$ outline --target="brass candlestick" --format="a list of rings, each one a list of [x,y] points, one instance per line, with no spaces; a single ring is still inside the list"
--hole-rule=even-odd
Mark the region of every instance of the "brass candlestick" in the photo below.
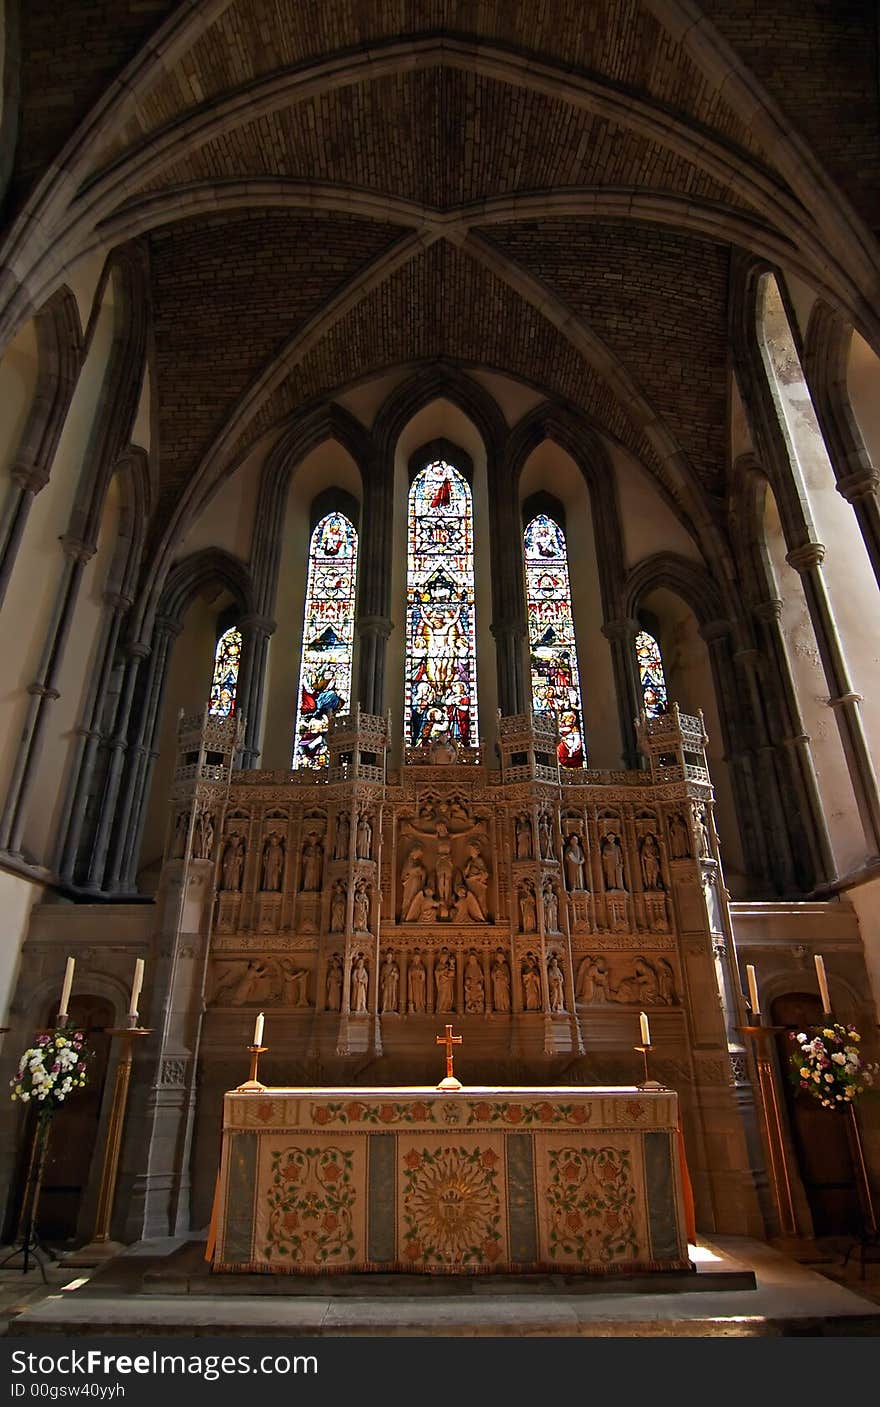
[[[250,1044],[247,1048],[251,1055],[250,1078],[237,1087],[237,1092],[244,1092],[254,1090],[262,1090],[267,1087],[259,1081],[258,1074],[259,1056],[269,1048],[261,1045]]]
[[[799,1235],[793,1201],[786,1149],[770,1049],[770,1037],[785,1029],[780,1026],[767,1026],[759,1024],[737,1027],[738,1031],[748,1036],[752,1042],[758,1076],[763,1126],[769,1166],[781,1234],[794,1238]]]
[[[653,1047],[653,1042],[634,1046],[634,1050],[642,1054],[644,1065],[644,1080],[639,1084],[638,1088],[649,1091],[654,1090],[661,1090],[665,1088],[660,1082],[649,1077],[649,1071],[648,1056]]]

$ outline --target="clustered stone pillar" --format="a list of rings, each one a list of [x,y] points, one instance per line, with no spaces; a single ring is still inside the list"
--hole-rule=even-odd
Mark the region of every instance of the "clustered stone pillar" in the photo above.
[[[641,762],[634,731],[634,722],[643,707],[642,692],[639,678],[636,651],[636,637],[640,628],[638,621],[632,618],[621,618],[607,621],[602,628],[602,633],[609,642],[618,704],[623,745],[623,767],[634,770],[640,766]]]
[[[377,714],[383,711],[385,689],[384,682],[387,641],[393,628],[393,622],[386,616],[363,614],[357,617],[356,632],[359,647],[358,698],[364,712]]]
[[[276,627],[276,622],[267,616],[249,615],[238,621],[242,635],[242,660],[236,691],[236,711],[246,719],[245,737],[239,765],[245,769],[254,767],[260,757],[261,725],[266,669],[270,639]]]

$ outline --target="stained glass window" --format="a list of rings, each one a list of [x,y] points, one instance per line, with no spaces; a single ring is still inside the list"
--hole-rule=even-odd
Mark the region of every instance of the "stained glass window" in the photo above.
[[[330,512],[316,525],[311,538],[293,760],[293,768],[321,768],[329,763],[327,740],[329,715],[347,711],[350,701],[357,559],[357,534],[350,520],[341,512]]]
[[[440,740],[477,748],[478,744],[472,501],[469,485],[457,469],[440,459],[425,466],[415,478],[409,493],[407,596],[407,653],[405,710],[411,747],[426,747]]]
[[[535,515],[524,531],[524,547],[533,712],[555,712],[560,739],[557,750],[560,766],[584,767],[586,751],[583,737],[581,699],[565,537],[559,525],[545,513]]]
[[[209,714],[218,717],[227,717],[234,712],[237,681],[240,662],[242,638],[238,627],[231,627],[222,634],[217,642],[209,706]]]
[[[645,712],[651,718],[667,712],[667,691],[660,649],[657,640],[648,631],[640,630],[636,636],[636,653]]]

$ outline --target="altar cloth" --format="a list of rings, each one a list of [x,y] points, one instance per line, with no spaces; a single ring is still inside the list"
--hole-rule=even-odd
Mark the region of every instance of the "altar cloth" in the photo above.
[[[618,1087],[465,1087],[458,1091],[398,1087],[274,1088],[228,1092],[224,1098],[223,1141],[216,1211],[214,1271],[307,1274],[338,1272],[476,1273],[548,1272],[591,1274],[688,1269],[686,1212],[679,1155],[677,1097],[674,1091]]]

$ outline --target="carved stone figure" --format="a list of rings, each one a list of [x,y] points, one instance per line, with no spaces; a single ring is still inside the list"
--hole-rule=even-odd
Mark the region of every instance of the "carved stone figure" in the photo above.
[[[236,892],[240,890],[244,863],[245,849],[243,838],[239,833],[229,837],[225,848],[222,866],[223,889],[227,891]]]
[[[447,913],[452,903],[453,897],[453,886],[455,867],[451,852],[451,842],[444,827],[438,827],[437,855],[435,865],[436,893],[443,914]],[[443,833],[439,834],[441,828]]]
[[[661,889],[661,859],[659,847],[656,836],[652,832],[648,832],[643,838],[641,846],[640,864],[643,883],[645,890],[650,891]]]
[[[356,858],[362,860],[368,860],[372,858],[372,824],[368,813],[362,812],[359,818],[357,826]]]
[[[698,834],[700,855],[704,858],[712,858],[711,838],[708,827],[706,809],[701,805],[695,808],[695,820]]]
[[[541,812],[539,816],[539,829],[540,855],[542,859],[550,860],[555,859],[553,843],[553,831],[551,817],[547,812]]]
[[[214,843],[214,820],[211,812],[203,812],[196,818],[193,846],[193,859],[210,859],[213,853]]]
[[[356,932],[368,932],[370,927],[370,904],[368,887],[362,878],[356,883],[353,901],[353,927]]]
[[[283,1000],[286,1005],[303,1008],[310,1006],[307,993],[308,978],[309,974],[306,969],[298,969],[291,958],[281,958],[280,963],[283,979]]]
[[[368,1010],[368,998],[369,976],[363,953],[358,953],[354,961],[351,974],[350,1007],[351,1012],[355,1014],[366,1014]]]
[[[457,886],[455,903],[452,913],[453,921],[457,923],[484,922],[484,917],[474,896],[463,883]]]
[[[475,951],[471,950],[466,961],[464,973],[464,985],[465,1011],[469,1013],[482,1013],[485,1008],[485,985],[482,967]]]
[[[436,920],[439,905],[438,901],[434,896],[433,888],[428,885],[414,897],[406,916],[407,921],[432,922]]]
[[[189,812],[179,812],[176,818],[174,836],[171,849],[171,859],[183,859],[185,854],[189,819]]]
[[[255,990],[258,985],[269,973],[269,966],[257,958],[248,962],[247,966],[234,989],[230,998],[232,1005],[240,1005],[255,999]]]
[[[302,852],[302,891],[307,892],[314,892],[320,889],[323,865],[323,846],[320,840],[316,835],[312,834],[305,841]]]
[[[267,838],[264,845],[263,852],[261,882],[261,891],[275,892],[281,889],[284,860],[284,839],[278,832],[273,830]]]
[[[677,1003],[677,997],[674,971],[670,963],[664,957],[655,958],[654,965],[657,981],[657,990],[658,998],[661,1003],[672,1005]]]
[[[542,896],[545,929],[552,932],[559,931],[558,910],[558,896],[553,882],[548,877],[543,881]]]
[[[672,860],[690,858],[690,843],[687,825],[681,813],[673,812],[669,818],[670,851]]]
[[[425,1011],[426,1005],[427,985],[426,981],[427,975],[425,965],[420,950],[416,949],[409,962],[407,977],[407,989],[408,1009],[410,1013],[420,1013]]]
[[[541,1009],[541,983],[540,972],[534,955],[530,954],[524,962],[522,973],[523,1001],[524,1011],[537,1011]]]
[[[622,978],[613,994],[613,1000],[620,1003],[637,1003],[644,1006],[656,1003],[658,999],[658,992],[656,974],[652,966],[643,955],[636,959],[632,973]]]
[[[555,952],[551,952],[548,958],[547,966],[549,1008],[551,1012],[563,1012],[565,1008],[564,983],[564,975]]]
[[[484,921],[488,916],[488,887],[489,873],[487,864],[481,853],[478,843],[470,842],[467,847],[467,857],[463,869],[464,882],[475,901],[480,911],[480,916]]]
[[[334,860],[343,860],[348,859],[350,838],[350,819],[348,813],[342,811],[337,818],[333,856]]]
[[[597,1004],[607,1002],[609,998],[608,988],[609,976],[606,962],[603,958],[587,955],[581,962],[578,971],[576,996],[581,1002]]]
[[[380,991],[382,1012],[397,1012],[399,1000],[399,968],[392,951],[388,949],[382,966]]]
[[[602,862],[603,876],[606,890],[613,891],[625,890],[623,866],[623,858],[618,836],[611,831],[605,837],[602,843]]]
[[[526,880],[519,886],[519,904],[521,920],[521,931],[525,933],[535,933],[537,929],[537,913],[534,886],[530,880]]]
[[[571,832],[566,841],[564,851],[564,862],[567,886],[570,891],[585,890],[585,855],[580,836],[577,832]]]
[[[409,922],[409,913],[414,901],[424,888],[427,877],[426,868],[422,862],[423,850],[421,846],[414,846],[401,871],[401,919]]]
[[[342,962],[339,954],[335,952],[328,958],[325,987],[325,1005],[327,1010],[340,1011],[341,1005],[343,971]]]
[[[333,885],[330,912],[330,932],[344,932],[346,912],[346,886],[343,880],[337,879]]]
[[[502,950],[498,949],[494,956],[490,971],[492,991],[492,1003],[494,1011],[502,1013],[509,1013],[511,1008],[510,973],[508,962]]]
[[[454,1011],[455,1002],[455,979],[456,963],[454,955],[445,946],[439,954],[434,967],[435,995],[435,1011],[440,1012]]]
[[[522,812],[515,818],[515,854],[517,859],[531,859],[533,854],[532,841],[532,825],[529,816]]]

